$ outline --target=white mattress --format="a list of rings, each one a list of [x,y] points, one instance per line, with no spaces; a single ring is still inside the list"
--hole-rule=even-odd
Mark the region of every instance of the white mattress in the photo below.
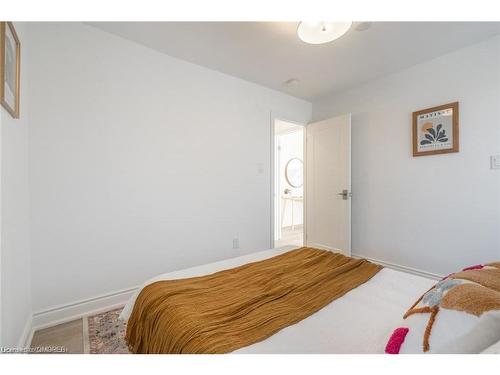
[[[238,350],[233,353],[383,353],[389,334],[398,326],[404,313],[421,294],[435,284],[433,280],[385,268],[366,283],[352,290],[342,297],[332,302],[321,310],[298,323],[282,330],[265,340]],[[155,281],[178,279],[205,275],[244,264],[272,257],[291,250],[296,247],[288,246],[281,248],[268,250],[170,273],[160,275],[144,283],[143,287]],[[140,292],[140,289],[128,302],[121,314],[120,319],[128,320],[137,296]]]

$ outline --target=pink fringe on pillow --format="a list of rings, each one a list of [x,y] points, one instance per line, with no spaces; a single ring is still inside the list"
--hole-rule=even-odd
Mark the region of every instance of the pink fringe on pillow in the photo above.
[[[395,329],[390,338],[387,344],[385,349],[385,353],[390,354],[398,354],[408,332],[409,332],[409,328],[404,327],[400,327],[400,328]]]
[[[471,270],[480,269],[484,268],[484,266],[480,264],[476,265],[475,265],[467,267],[462,270],[463,271]]]

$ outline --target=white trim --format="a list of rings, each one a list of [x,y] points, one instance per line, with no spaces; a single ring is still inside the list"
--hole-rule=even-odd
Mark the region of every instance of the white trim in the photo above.
[[[74,320],[90,315],[96,314],[114,309],[123,306],[138,288],[132,288],[126,289],[104,294],[63,305],[56,306],[48,309],[33,313],[33,324],[34,330],[43,329]]]
[[[348,131],[348,147],[349,151],[348,164],[348,187],[347,185],[348,195],[347,199],[348,201],[348,221],[349,225],[348,234],[348,252],[350,257],[352,254],[352,113],[348,113],[349,122]]]
[[[302,213],[303,231],[303,246],[309,246],[307,242],[308,242],[307,229],[307,214],[306,216],[307,208],[307,198],[306,200],[307,192],[307,141],[308,131],[307,124],[305,124],[303,134],[303,193],[303,209]]]
[[[21,336],[18,342],[17,347],[20,348],[26,348],[30,347],[34,332],[33,325],[33,319],[30,315],[27,320]]]
[[[272,112],[270,114],[270,167],[271,165],[270,174],[270,220],[271,224],[270,233],[270,248],[275,248],[275,232],[276,228],[275,211],[275,159],[275,118]]]
[[[410,267],[389,262],[381,260],[368,257],[358,254],[352,253],[352,258],[362,258],[389,268],[404,272],[431,279],[440,280],[445,276]]]
[[[90,344],[88,328],[88,316],[84,316],[82,319],[82,323],[83,349],[83,353],[86,354],[90,354]]]
[[[135,287],[104,294],[63,305],[57,306],[44,310],[33,313],[33,317],[29,317],[18,343],[18,348],[26,348],[30,346],[35,331],[89,316],[121,307],[129,300],[138,287]],[[363,258],[386,267],[427,278],[439,280],[444,276],[421,270],[385,261],[364,256],[360,254],[352,253],[352,258]],[[309,244],[309,245],[328,249],[329,250],[339,252],[338,249],[329,248],[320,244]],[[84,325],[83,329],[87,329],[84,320]]]

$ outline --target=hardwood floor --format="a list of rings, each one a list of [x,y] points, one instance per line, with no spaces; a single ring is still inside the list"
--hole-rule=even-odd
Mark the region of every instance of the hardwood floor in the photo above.
[[[282,238],[275,242],[275,248],[280,247],[288,245],[303,246],[303,226],[301,225],[295,227],[293,231],[290,227],[286,227],[282,229]]]
[[[32,348],[41,347],[59,347],[66,348],[65,354],[84,354],[84,325],[83,318],[52,327],[36,331],[34,334],[30,347]]]

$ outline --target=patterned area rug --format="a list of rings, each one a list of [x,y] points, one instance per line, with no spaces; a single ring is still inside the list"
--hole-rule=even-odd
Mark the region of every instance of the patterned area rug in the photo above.
[[[123,308],[113,310],[88,317],[88,352],[91,354],[128,354],[130,353],[125,342],[126,324],[118,318]]]

